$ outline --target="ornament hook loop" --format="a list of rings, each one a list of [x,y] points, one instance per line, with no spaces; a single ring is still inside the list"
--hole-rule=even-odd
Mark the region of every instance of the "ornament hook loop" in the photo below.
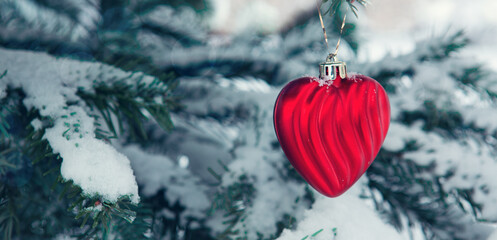
[[[336,55],[335,53],[330,53],[327,57],[325,61],[319,64],[319,71],[320,73],[319,78],[332,81],[336,79],[338,75],[341,79],[345,79],[347,77],[346,64],[345,62],[339,61],[337,60]]]
[[[337,54],[333,53],[331,53],[327,56],[326,61],[327,62],[336,62],[337,60],[336,58]]]

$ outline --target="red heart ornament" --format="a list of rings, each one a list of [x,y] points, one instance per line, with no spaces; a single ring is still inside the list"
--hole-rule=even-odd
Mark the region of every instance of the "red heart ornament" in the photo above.
[[[275,103],[274,116],[274,123],[276,134],[284,152],[290,162],[306,181],[319,192],[329,197],[337,197],[346,191],[358,180],[371,164],[379,151],[387,133],[390,121],[390,107],[388,97],[382,86],[375,80],[363,75],[354,75],[343,79],[338,76],[333,82],[311,77],[305,77],[297,79],[287,84],[280,93]]]

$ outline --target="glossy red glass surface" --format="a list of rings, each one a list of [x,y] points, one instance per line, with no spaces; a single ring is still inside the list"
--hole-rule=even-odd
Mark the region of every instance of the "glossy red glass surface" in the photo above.
[[[319,86],[316,78],[306,77],[297,79],[287,84],[280,93],[276,101],[274,112],[274,123],[276,134],[284,152],[288,159],[295,168],[309,184],[322,194],[331,197],[339,196],[352,186],[362,175],[371,164],[379,151],[387,133],[390,121],[390,107],[388,97],[382,86],[373,79],[363,75],[355,75],[345,79],[337,78],[332,85]]]

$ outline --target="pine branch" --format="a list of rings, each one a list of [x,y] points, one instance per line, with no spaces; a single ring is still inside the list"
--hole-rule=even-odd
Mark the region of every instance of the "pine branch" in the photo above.
[[[418,51],[420,51],[418,57],[419,61],[424,62],[422,61],[436,60],[440,61],[449,57],[453,53],[465,47],[469,42],[469,38],[466,37],[463,30],[461,30],[447,37],[443,36],[439,37],[437,41],[434,39],[429,42],[420,44],[427,44],[423,47],[417,46]]]
[[[481,219],[486,202],[479,198],[480,203],[475,200],[481,192],[481,181],[469,185],[456,184],[452,187],[454,180],[480,173],[467,173],[455,164],[450,164],[453,159],[444,160],[443,156],[446,150],[442,147],[446,142],[458,146],[474,143],[477,149],[486,149],[494,146],[486,141],[488,130],[480,127],[466,116],[473,114],[465,112],[466,106],[452,100],[455,95],[444,91],[460,91],[477,94],[480,101],[491,100],[483,86],[486,75],[481,66],[452,58],[452,54],[469,43],[461,30],[453,34],[441,36],[418,43],[414,52],[395,58],[387,57],[375,64],[368,74],[381,82],[389,92],[402,91],[409,93],[414,93],[420,90],[434,94],[415,101],[415,110],[402,110],[394,120],[396,124],[408,125],[406,129],[410,129],[423,135],[410,138],[409,134],[405,134],[404,149],[389,151],[383,148],[367,172],[374,202],[378,210],[398,229],[407,228],[408,232],[412,226],[420,226],[427,239],[482,239],[487,235],[473,229]],[[453,89],[440,89],[436,85],[423,88],[424,84],[437,81],[446,76]],[[476,149],[474,154],[467,154],[483,160],[492,155],[492,153],[480,154]],[[441,141],[432,146],[427,142],[419,143],[434,136]],[[469,160],[462,157],[454,158],[455,162]],[[402,102],[397,100],[393,103],[403,109]],[[442,74],[426,74],[426,71],[439,72]],[[403,130],[397,129],[397,134]]]
[[[4,239],[9,239],[13,236],[21,234],[28,236],[43,226],[34,226],[24,223],[33,221],[33,219],[42,219],[36,214],[41,214],[39,210],[46,210],[38,205],[36,210],[31,207],[41,202],[48,205],[45,201],[49,199],[45,194],[50,192],[39,190],[48,188],[51,176],[43,176],[47,169],[54,167],[54,165],[51,157],[47,157],[46,161],[42,161],[35,167],[33,166],[35,159],[33,153],[44,156],[46,151],[45,145],[40,144],[42,133],[34,131],[30,123],[37,115],[35,111],[28,111],[22,105],[23,93],[19,90],[8,88],[6,97],[1,101],[9,107],[10,111],[4,114],[0,122],[6,128],[8,139],[4,138],[0,138],[0,158],[12,166],[0,172],[0,186],[1,192],[0,197],[1,213],[6,215],[1,216],[0,228],[4,230]],[[52,219],[45,217],[45,221],[49,224]],[[6,125],[7,121],[11,124]],[[61,217],[61,221],[65,220]]]
[[[132,223],[125,219],[126,218],[121,218],[116,221],[114,225],[123,240],[146,239],[151,239],[152,234],[151,236],[150,232],[152,228],[152,219],[153,213],[149,207],[141,206],[136,206],[132,204],[128,204],[126,207],[131,211],[136,213],[135,215],[136,217]]]
[[[64,2],[49,0],[34,0],[35,4],[37,4],[39,8],[45,8],[55,12],[59,15],[65,16],[75,22],[78,22],[79,19],[77,18],[80,12],[85,5],[81,4],[78,7],[78,3],[74,1],[64,1]]]
[[[284,229],[295,229],[295,228],[297,225],[297,219],[293,216],[289,214],[284,214],[281,220],[276,223],[277,229],[277,230],[275,234],[268,237],[270,239],[275,239],[279,237]]]
[[[97,122],[102,117],[111,134],[102,128],[97,128],[96,133],[99,138],[107,139],[114,138],[121,134],[125,129],[129,130],[129,134],[134,141],[147,139],[144,123],[149,118],[143,113],[146,111],[152,116],[162,129],[169,131],[173,128],[173,124],[170,118],[169,111],[178,107],[176,100],[171,94],[176,85],[167,85],[155,78],[151,81],[147,81],[142,77],[134,78],[133,74],[127,78],[116,81],[109,85],[107,83],[99,82],[94,85],[94,92],[86,92],[80,89],[77,94],[95,111],[100,115],[93,115]],[[119,125],[115,127],[114,120],[116,118]],[[126,129],[123,124],[127,123]]]
[[[209,215],[213,215],[215,211],[221,211],[225,212],[224,217],[226,220],[222,223],[226,225],[226,229],[216,236],[217,239],[230,239],[234,236],[241,236],[245,235],[234,228],[239,223],[244,221],[245,211],[251,204],[251,200],[256,190],[245,175],[239,176],[238,182],[226,187],[220,187],[214,198]]]
[[[474,212],[478,211],[478,205],[473,202],[470,195],[465,195],[466,199],[461,199],[460,196],[450,192],[446,192],[441,185],[441,180],[450,176],[438,176],[432,173],[435,165],[425,166],[420,166],[411,160],[402,158],[403,153],[417,150],[416,142],[413,142],[404,149],[398,152],[390,152],[386,150],[381,150],[376,160],[367,171],[367,175],[369,179],[369,186],[372,190],[381,193],[381,199],[374,198],[375,194],[372,194],[376,207],[380,213],[386,216],[390,223],[399,230],[413,225],[417,223],[421,224],[424,233],[427,239],[461,239],[457,236],[463,235],[466,232],[470,232],[468,225],[469,220],[465,218],[465,212],[458,206],[463,201],[470,203],[474,208]],[[407,226],[404,226],[402,218],[407,218]]]
[[[14,233],[19,234],[20,230],[20,223],[18,218],[16,214],[16,208],[15,203],[16,202],[12,201],[13,197],[9,195],[12,194],[7,190],[6,185],[0,184],[0,199],[0,232],[3,233],[3,240],[11,240]]]
[[[451,77],[452,77],[457,80],[463,84],[471,86],[476,87],[478,81],[488,76],[490,74],[489,73],[485,71],[483,65],[479,64],[476,64],[472,66],[468,66],[461,68],[455,69],[454,71],[450,73]]]
[[[423,130],[428,131],[432,131],[436,129],[444,130],[448,134],[453,137],[457,137],[458,130],[464,129],[470,127],[463,123],[463,119],[460,113],[456,111],[442,108],[437,108],[436,104],[432,101],[424,101],[424,109],[412,111],[403,111],[400,116],[399,120],[409,125],[421,119],[424,123]]]
[[[6,98],[0,100],[12,109],[0,119],[0,124],[5,127],[8,122],[14,123],[6,127],[7,135],[1,135],[0,142],[0,228],[4,234],[5,240],[15,236],[38,239],[41,235],[54,237],[62,232],[73,231],[76,235],[88,237],[95,236],[106,236],[111,232],[120,232],[124,229],[135,234],[127,235],[134,239],[145,239],[144,234],[151,226],[145,220],[144,212],[137,206],[130,204],[128,199],[124,198],[115,203],[102,202],[98,196],[84,196],[80,187],[63,179],[59,171],[62,160],[58,154],[54,154],[47,140],[43,138],[45,129],[53,125],[51,118],[41,118],[36,110],[27,111],[22,101],[24,96],[21,90],[8,88]],[[49,228],[43,225],[32,227],[33,223],[42,218],[51,226],[58,226]],[[31,124],[34,119],[41,119],[42,128],[35,130]],[[45,217],[46,206],[53,206],[53,216]],[[137,223],[133,223],[137,215],[135,211],[140,211],[140,217]],[[95,202],[101,202],[99,212]],[[52,198],[54,193],[60,196],[56,199]],[[9,136],[8,141],[5,136]],[[141,233],[142,237],[137,236]]]
[[[87,198],[83,200],[83,196],[78,198],[80,199],[76,202],[76,206],[72,206],[69,210],[78,212],[75,218],[82,221],[81,228],[85,226],[91,226],[82,233],[76,236],[79,238],[91,238],[101,236],[102,239],[108,239],[108,236],[118,234],[123,239],[149,239],[145,233],[150,230],[151,226],[150,222],[145,219],[150,218],[151,214],[148,210],[130,203],[128,199],[123,198],[114,203],[106,203],[94,198],[91,200]],[[136,215],[138,211],[140,215]]]
[[[482,206],[473,199],[474,189],[459,188],[453,189],[445,189],[442,183],[452,178],[456,169],[450,170],[443,175],[438,174],[434,171],[437,166],[435,161],[428,165],[421,165],[404,156],[409,153],[419,151],[420,147],[415,140],[406,143],[404,149],[392,152],[382,149],[376,159],[367,172],[370,188],[381,193],[381,199],[374,199],[377,209],[386,216],[397,229],[402,229],[416,223],[420,224],[427,239],[465,239],[459,236],[471,236],[477,239],[476,233],[471,231],[471,216],[477,220],[481,214]],[[434,102],[428,101],[424,103],[424,109],[413,111],[403,111],[398,120],[408,125],[420,121],[424,123],[422,130],[429,132],[435,132],[449,139],[465,138],[469,136],[477,139],[481,138],[482,130],[464,122],[459,112],[437,107]],[[403,218],[407,219],[407,226],[403,225]]]
[[[344,3],[348,5],[346,6],[351,9],[352,13],[354,14],[357,19],[358,17],[357,10],[358,12],[358,10],[356,6],[354,4],[353,6],[354,0],[331,0],[331,2],[330,6],[326,12],[324,13],[328,13],[333,16],[336,13],[340,10],[340,8]],[[364,0],[357,0],[358,3],[363,6],[366,6],[367,2]],[[321,2],[325,3],[329,1],[330,0],[324,0]]]
[[[87,51],[92,44],[89,40],[91,34],[95,29],[100,17],[96,13],[99,7],[94,5],[94,1],[62,1],[64,2],[49,0],[20,0],[18,1],[0,1],[0,8],[4,17],[0,20],[0,44],[13,48],[23,48],[32,49],[41,48],[58,53],[70,50],[79,50]]]
[[[396,88],[396,83],[391,81],[393,79],[397,80],[405,76],[411,78],[417,73],[416,70],[421,63],[426,62],[433,61],[434,64],[448,59],[452,53],[456,52],[468,44],[468,38],[465,36],[463,31],[459,31],[448,36],[442,36],[420,42],[417,43],[414,52],[401,56],[395,57],[395,58],[388,56],[376,63],[368,63],[368,65],[358,66],[358,69],[362,69],[371,77],[377,80],[384,87],[387,92],[394,93]]]

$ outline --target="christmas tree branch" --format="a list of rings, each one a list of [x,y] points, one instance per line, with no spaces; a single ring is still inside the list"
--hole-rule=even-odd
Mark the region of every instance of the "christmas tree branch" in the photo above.
[[[378,62],[358,67],[358,69],[363,69],[363,72],[368,72],[368,75],[380,82],[387,92],[395,93],[396,83],[391,81],[393,79],[399,79],[404,76],[411,77],[415,75],[417,66],[424,62],[435,61],[441,62],[448,59],[451,55],[461,49],[468,44],[469,41],[462,31],[458,31],[452,34],[440,36],[435,38],[419,42],[416,45],[416,50],[412,53],[396,57],[387,56]],[[380,68],[376,66],[383,66]]]
[[[333,16],[335,13],[339,11],[342,4],[346,4],[348,9],[349,7],[357,19],[358,18],[358,14],[357,13],[358,9],[353,3],[356,1],[354,0],[331,0],[331,3],[330,6],[326,12]],[[364,6],[368,3],[364,0],[357,0],[357,1],[360,5]],[[330,0],[323,0],[323,3],[330,1]]]
[[[124,123],[127,123],[128,134],[135,140],[143,140],[147,139],[147,135],[143,123],[149,118],[145,115],[145,111],[149,113],[164,130],[169,131],[173,128],[173,124],[170,118],[169,111],[178,107],[175,97],[171,95],[176,85],[167,85],[156,78],[149,83],[144,83],[142,76],[131,83],[127,81],[133,77],[131,74],[128,79],[124,79],[116,81],[109,85],[102,82],[94,84],[94,91],[90,92],[79,90],[78,94],[92,109],[97,111],[99,115],[92,115],[97,121],[102,117],[111,135],[100,127],[98,127],[96,133],[99,138],[109,139],[114,138],[125,131]],[[118,126],[115,126],[114,119],[117,120]]]
[[[21,203],[28,199],[23,192],[5,185],[5,176],[9,176],[10,172],[19,170],[19,166],[12,164],[20,159],[30,158],[32,166],[24,166],[20,169],[30,169],[39,172],[39,183],[51,182],[45,186],[51,186],[52,191],[58,192],[60,196],[58,200],[68,207],[63,208],[76,213],[76,218],[84,227],[91,223],[91,228],[82,234],[88,237],[99,235],[104,236],[116,230],[110,225],[121,228],[130,228],[125,225],[125,221],[129,224],[135,220],[137,207],[131,207],[126,198],[120,199],[116,202],[107,202],[96,196],[88,196],[83,193],[80,187],[62,178],[59,171],[61,163],[60,155],[54,153],[47,140],[43,138],[46,129],[54,126],[53,118],[41,117],[35,109],[27,113],[22,103],[24,96],[22,90],[8,88],[6,97],[2,99],[2,106],[0,123],[5,129],[4,133],[0,135],[0,163],[1,175],[3,191],[14,192],[2,196],[16,196],[11,199],[1,199],[0,203]],[[102,113],[110,113],[122,116],[120,120],[133,125],[142,126],[143,121],[147,119],[143,113],[145,109],[156,119],[160,126],[170,130],[172,126],[169,116],[169,109],[175,104],[173,99],[170,95],[171,87],[157,80],[152,81],[132,80],[128,82],[124,79],[115,82],[110,86],[100,83],[95,86],[93,95],[80,89],[79,93],[82,99],[86,100],[93,107],[99,106]],[[6,229],[9,237],[13,234],[12,230],[20,227],[15,225],[17,218],[29,222],[26,215],[13,215],[21,209],[13,209],[11,204],[2,204],[1,208],[7,206],[12,210],[4,212],[11,214],[5,217],[5,221],[0,221],[0,227]],[[144,233],[151,226],[140,217],[140,224],[136,224],[128,230],[133,233],[129,239],[142,239],[145,235],[139,238],[135,234]],[[35,130],[31,124],[35,120],[40,122],[39,129]],[[75,227],[76,221],[66,221],[71,226],[64,226],[70,229]],[[114,115],[106,115],[109,125]],[[104,139],[109,139],[108,135],[102,135]],[[115,135],[120,133],[114,127]],[[6,112],[5,107],[13,108]],[[48,196],[44,196],[39,199],[48,199]],[[96,134],[101,134],[97,127]],[[143,134],[144,130],[136,132]],[[118,130],[122,131],[122,124]],[[9,124],[14,121],[15,125]],[[20,154],[11,155],[16,152]],[[32,186],[32,182],[27,185]]]
[[[406,145],[406,148],[398,152],[392,152],[385,150],[381,150],[374,163],[367,171],[367,175],[369,179],[369,186],[373,191],[377,191],[382,194],[380,199],[376,199],[375,194],[372,194],[377,210],[388,218],[392,225],[401,231],[404,227],[408,228],[420,223],[424,233],[427,238],[445,239],[455,239],[464,232],[469,232],[468,224],[472,221],[465,216],[464,209],[459,207],[462,201],[471,204],[476,215],[478,207],[472,200],[470,195],[465,195],[465,199],[451,192],[446,192],[442,186],[440,181],[450,176],[438,176],[432,172],[436,165],[422,166],[411,160],[402,158],[402,155],[410,151],[417,151],[416,142]],[[407,218],[407,224],[404,226],[403,218]],[[388,185],[396,187],[384,187]]]
[[[255,189],[246,176],[243,175],[239,177],[238,182],[226,187],[220,187],[215,195],[209,214],[210,215],[214,214],[217,211],[221,211],[225,212],[223,215],[226,220],[222,223],[226,225],[226,229],[215,237],[218,239],[231,239],[230,236],[241,236],[245,235],[234,228],[238,223],[244,221],[245,210],[251,205],[251,200],[255,192]],[[219,174],[212,174],[216,177]]]

